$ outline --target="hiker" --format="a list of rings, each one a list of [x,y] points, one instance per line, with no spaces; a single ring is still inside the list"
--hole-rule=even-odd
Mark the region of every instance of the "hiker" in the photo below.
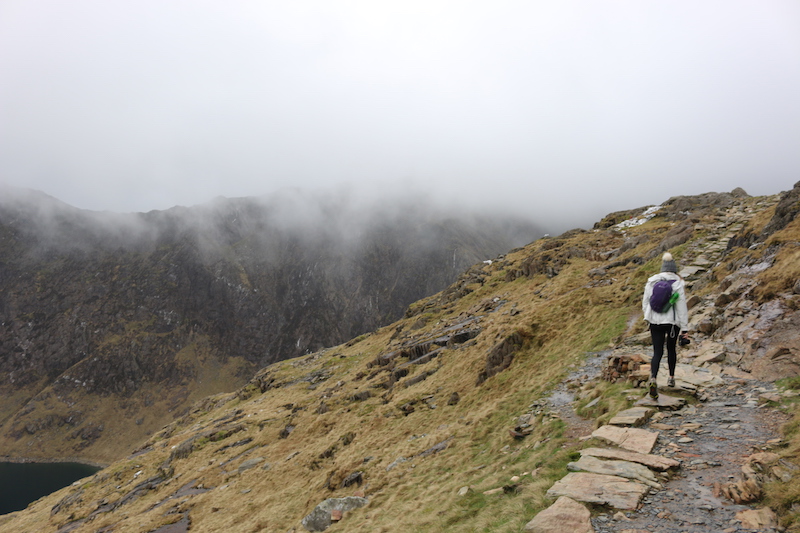
[[[653,348],[653,357],[651,361],[651,375],[648,384],[650,396],[655,399],[658,395],[656,380],[666,344],[669,374],[668,387],[675,387],[674,378],[677,360],[676,344],[679,338],[683,339],[681,344],[688,344],[687,330],[688,326],[688,312],[684,290],[685,284],[683,280],[677,273],[677,266],[670,252],[665,252],[662,257],[661,272],[649,278],[646,283],[642,302],[644,318],[649,324]],[[662,305],[665,297],[671,304]],[[665,283],[659,283],[662,279]]]

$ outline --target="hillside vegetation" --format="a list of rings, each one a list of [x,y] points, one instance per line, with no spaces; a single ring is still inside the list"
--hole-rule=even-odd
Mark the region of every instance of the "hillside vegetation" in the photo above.
[[[581,433],[548,408],[548,396],[589,354],[624,346],[650,354],[641,313],[641,293],[645,280],[659,269],[661,254],[668,249],[687,271],[693,349],[702,354],[707,342],[726,347],[726,365],[766,381],[800,375],[800,219],[800,182],[791,192],[768,197],[748,197],[744,191],[672,198],[657,209],[642,208],[608,215],[591,230],[574,230],[554,238],[545,238],[469,269],[444,291],[411,304],[401,320],[340,345],[265,367],[236,392],[209,396],[195,403],[188,413],[141,444],[137,451],[95,474],[0,520],[1,528],[21,532],[305,531],[301,521],[327,498],[353,497],[354,506],[327,531],[520,531],[533,516],[552,502],[545,493],[584,444]],[[631,404],[621,391],[631,385],[605,385],[583,392],[600,398],[585,429]],[[796,489],[775,489],[772,502],[790,526]],[[794,423],[782,453],[800,464],[800,437]],[[525,437],[513,437],[508,430],[519,427],[524,416]]]

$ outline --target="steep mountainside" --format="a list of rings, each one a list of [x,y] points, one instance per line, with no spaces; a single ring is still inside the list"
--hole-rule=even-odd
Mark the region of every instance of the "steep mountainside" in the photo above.
[[[306,198],[290,193],[261,199],[221,199],[204,206],[126,215],[81,211],[37,192],[4,189],[0,202],[0,396],[0,455],[28,458],[74,457],[103,463],[118,457],[204,396],[241,387],[261,366],[337,344],[400,318],[409,303],[447,287],[466,267],[541,235],[531,224],[509,218],[454,215],[425,202],[378,206],[348,204],[344,199]]]
[[[672,251],[689,286],[691,346],[680,354],[710,376],[713,366],[728,379],[769,381],[800,374],[800,182],[790,192],[769,197],[751,198],[742,191],[673,198],[659,206],[610,215],[590,231],[576,230],[511,251],[490,264],[476,264],[444,291],[410,305],[403,319],[339,346],[265,367],[237,392],[210,396],[196,403],[186,415],[162,429],[130,456],[85,479],[0,520],[1,527],[20,532],[178,532],[243,531],[520,531],[537,512],[553,503],[546,493],[581,448],[595,445],[576,438],[592,430],[592,421],[566,421],[551,407],[564,379],[598,349],[647,357],[650,351],[641,312],[641,291],[646,279],[659,269],[662,251]],[[567,383],[581,394],[581,409],[603,423],[642,396],[628,383],[601,382],[578,376]],[[699,405],[709,396],[696,386],[685,400]],[[800,446],[790,432],[785,453],[800,455]],[[795,482],[780,493],[800,494]],[[796,388],[800,380],[787,379],[780,386]],[[793,513],[789,499],[783,513]]]

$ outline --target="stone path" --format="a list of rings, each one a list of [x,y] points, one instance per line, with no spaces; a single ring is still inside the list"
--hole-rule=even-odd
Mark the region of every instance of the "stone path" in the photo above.
[[[741,469],[749,456],[776,444],[777,428],[787,417],[774,409],[765,408],[762,396],[773,397],[777,393],[771,384],[715,375],[709,380],[706,371],[690,365],[681,365],[682,374],[688,382],[703,382],[707,385],[694,391],[705,400],[694,405],[663,390],[652,407],[635,407],[618,414],[610,424],[591,432],[591,441],[602,445],[583,449],[580,460],[570,463],[566,475],[548,490],[548,495],[556,500],[550,513],[541,512],[526,527],[526,531],[547,532],[563,531],[567,522],[570,530],[600,533],[720,532],[779,531],[770,527],[775,518],[770,511],[749,505],[735,503],[724,497],[725,489],[742,476]],[[685,390],[679,382],[675,390]]]
[[[649,344],[644,332],[627,347],[588,356],[584,367],[576,369],[553,393],[543,411],[550,409],[567,424],[566,437],[591,440],[592,446],[581,450],[581,459],[568,464],[566,475],[547,491],[556,502],[529,522],[524,530],[542,533],[573,531],[601,533],[632,533],[779,532],[774,512],[757,504],[763,482],[771,477],[785,479],[800,474],[800,468],[782,461],[768,450],[780,444],[778,429],[789,417],[765,404],[782,400],[772,383],[759,382],[735,366],[726,366],[726,352],[736,351],[735,343],[727,342],[719,335],[712,337],[720,310],[733,300],[727,295],[695,297],[691,328],[703,341],[680,353],[687,357],[678,364],[675,388],[667,388],[667,372],[660,372],[658,382],[660,394],[656,401],[648,397],[642,387],[634,406],[615,415],[608,424],[593,431],[594,421],[581,419],[571,408],[575,399],[570,391],[596,379],[626,379],[634,386],[643,386],[649,376],[649,346],[636,348],[636,343]],[[706,226],[707,236],[686,248],[680,261],[685,265],[681,272],[691,292],[692,285],[724,258],[727,245],[753,214],[738,206],[719,217],[719,224]],[[737,327],[733,321],[726,331]]]

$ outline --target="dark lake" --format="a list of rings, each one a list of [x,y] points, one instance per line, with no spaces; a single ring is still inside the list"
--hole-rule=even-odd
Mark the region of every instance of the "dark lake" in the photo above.
[[[0,515],[15,511],[25,509],[28,504],[42,497],[68,485],[79,479],[92,475],[100,469],[96,467],[77,463],[16,463],[0,462]]]

